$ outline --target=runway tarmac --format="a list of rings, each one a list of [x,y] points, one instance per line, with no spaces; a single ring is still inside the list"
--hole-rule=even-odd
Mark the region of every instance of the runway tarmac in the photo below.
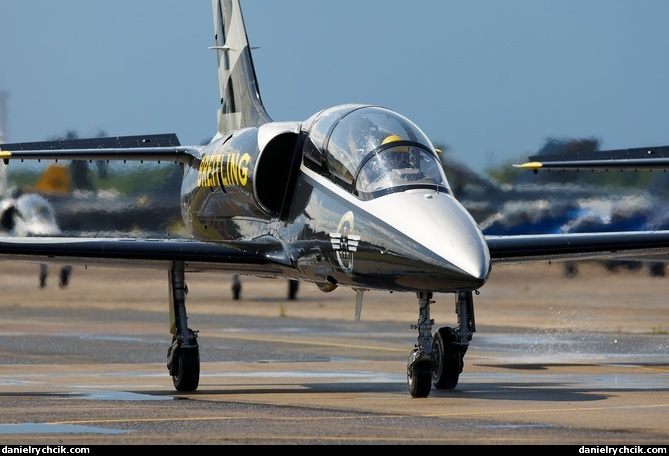
[[[412,294],[366,293],[360,321],[355,321],[355,293],[343,288],[326,295],[311,284],[301,284],[296,301],[287,300],[288,283],[280,280],[243,278],[242,300],[231,301],[231,276],[202,274],[187,275],[189,326],[200,331],[201,379],[196,393],[176,393],[165,365],[169,342],[167,272],[75,267],[69,287],[59,289],[54,266],[46,288],[38,288],[38,265],[1,263],[3,285],[0,300],[0,443],[8,445],[195,444],[200,445],[249,444],[390,444],[413,445],[489,444],[619,446],[669,444],[669,311],[666,300],[668,278],[650,277],[645,270],[612,273],[595,264],[581,266],[578,277],[563,278],[561,264],[498,267],[475,301],[477,330],[465,359],[465,367],[455,390],[433,390],[426,399],[410,398],[406,382],[406,362],[417,335],[412,326],[418,318],[417,298]],[[455,324],[454,296],[437,294],[432,310],[435,327]]]

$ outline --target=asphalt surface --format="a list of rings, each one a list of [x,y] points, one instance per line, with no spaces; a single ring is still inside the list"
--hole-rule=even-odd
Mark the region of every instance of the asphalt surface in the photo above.
[[[465,359],[465,367],[455,390],[433,390],[426,399],[411,398],[406,381],[406,361],[418,335],[411,327],[418,319],[417,298],[412,294],[366,293],[360,321],[355,320],[355,293],[347,288],[324,294],[312,284],[300,284],[297,300],[287,300],[288,281],[242,277],[242,299],[233,302],[230,275],[199,274],[187,275],[189,326],[200,331],[201,379],[196,393],[176,393],[165,365],[169,343],[167,272],[75,267],[68,287],[58,287],[57,267],[51,266],[47,286],[38,287],[38,265],[1,263],[3,283],[0,299],[0,443],[8,445],[301,445],[305,444],[494,445],[656,445],[666,447],[669,443],[669,311],[666,300],[668,278],[651,277],[646,270],[610,272],[599,264],[582,265],[576,278],[564,278],[561,264],[498,267],[474,301],[477,329]],[[436,326],[455,324],[454,296],[437,294],[431,313]]]

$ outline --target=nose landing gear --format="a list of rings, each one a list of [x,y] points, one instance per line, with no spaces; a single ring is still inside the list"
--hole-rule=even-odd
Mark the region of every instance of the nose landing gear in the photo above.
[[[456,313],[458,317],[458,328],[452,328],[448,326],[440,327],[432,337],[432,327],[434,322],[430,317],[430,309],[432,293],[418,292],[419,312],[418,324],[412,328],[419,330],[417,342],[409,358],[407,366],[407,378],[409,390],[412,397],[428,397],[432,384],[437,389],[454,389],[459,381],[459,376],[464,366],[464,357],[475,329],[472,292],[458,292],[456,302]]]

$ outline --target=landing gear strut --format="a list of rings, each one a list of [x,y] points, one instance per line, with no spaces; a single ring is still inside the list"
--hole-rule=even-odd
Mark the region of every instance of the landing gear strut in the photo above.
[[[171,326],[170,331],[173,335],[173,339],[167,355],[167,367],[177,391],[195,391],[199,384],[200,367],[199,346],[197,342],[197,332],[188,328],[185,304],[185,296],[188,292],[185,283],[184,261],[174,261],[169,271],[170,309]]]
[[[416,345],[409,358],[407,366],[407,376],[409,391],[412,397],[428,397],[432,383],[436,389],[454,389],[457,384],[464,365],[464,357],[475,329],[472,291],[456,293],[456,312],[458,319],[458,328],[453,328],[446,326],[438,328],[432,338],[432,327],[434,322],[430,317],[430,308],[432,293],[428,292],[421,292],[417,293],[419,305],[419,316],[417,325],[413,326],[419,333]]]

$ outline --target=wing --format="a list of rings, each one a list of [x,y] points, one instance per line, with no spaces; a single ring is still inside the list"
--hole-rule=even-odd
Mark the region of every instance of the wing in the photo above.
[[[168,162],[189,163],[197,156],[201,148],[193,146],[181,146],[176,135],[171,134],[125,136],[37,142],[7,143],[0,144],[0,157],[6,165],[10,159],[53,160],[116,160]]]
[[[0,261],[21,261],[45,263],[74,264],[94,264],[113,267],[137,267],[149,269],[169,269],[174,261],[184,261],[186,271],[221,271],[239,274],[252,274],[263,277],[277,277],[291,264],[283,246],[274,239],[263,238],[253,241],[202,242],[190,240],[152,240],[125,238],[78,238],[56,237],[0,237]]]
[[[537,171],[541,169],[561,169],[565,170],[592,169],[648,170],[669,168],[669,145],[660,147],[650,147],[579,153],[542,155],[529,156],[529,162],[512,166]]]
[[[571,233],[536,235],[490,236],[485,237],[489,248],[492,261],[498,264],[527,263],[551,260],[571,260],[623,258],[628,259],[661,261],[669,258],[669,231],[650,231],[644,232]]]

